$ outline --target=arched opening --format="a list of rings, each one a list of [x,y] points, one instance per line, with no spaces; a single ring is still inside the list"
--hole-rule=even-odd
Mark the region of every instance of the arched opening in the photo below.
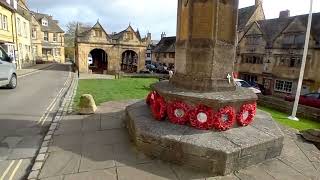
[[[88,58],[89,71],[90,70],[94,73],[99,74],[103,74],[107,72],[108,68],[108,56],[106,52],[104,50],[100,49],[94,49],[89,53]]]
[[[131,50],[126,50],[126,51],[122,53],[122,57],[121,70],[122,71],[126,72],[131,73],[137,72],[138,60],[138,54],[135,52]]]

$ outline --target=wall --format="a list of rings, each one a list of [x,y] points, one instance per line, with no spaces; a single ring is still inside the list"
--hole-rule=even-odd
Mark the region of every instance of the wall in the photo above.
[[[17,13],[15,13],[16,23],[16,31],[17,29],[16,38],[16,49],[18,53],[16,54],[18,62],[18,67],[21,68],[29,66],[34,64],[35,63],[33,55],[31,49],[32,49],[31,44],[31,34],[30,21],[24,17]],[[18,18],[20,21],[20,30],[19,29],[18,22]],[[24,24],[26,24],[26,27],[24,27]],[[20,35],[19,32],[19,30],[20,31]]]
[[[259,96],[258,103],[258,105],[272,108],[288,114],[288,116],[291,114],[293,106],[293,102],[284,101],[283,99],[273,97],[269,96]],[[320,109],[315,108],[302,105],[299,105],[298,108],[298,113],[297,113],[299,117],[304,117],[312,119],[316,121],[320,122]]]
[[[1,26],[0,31],[0,39],[1,41],[10,42],[14,42],[13,35],[14,30],[13,28],[13,24],[14,22],[12,18],[12,12],[1,6],[0,7],[0,13],[3,15],[7,16],[8,28],[8,30],[3,30]]]

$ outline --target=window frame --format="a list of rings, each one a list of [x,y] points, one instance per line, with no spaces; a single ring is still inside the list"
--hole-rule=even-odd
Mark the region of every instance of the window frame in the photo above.
[[[274,85],[274,91],[278,92],[287,93],[292,93],[293,91],[293,81],[284,80],[278,79],[276,79]],[[290,85],[291,87],[288,86]],[[279,87],[280,86],[282,87]]]
[[[3,16],[3,15],[4,14],[0,13],[0,29],[3,30],[3,23],[2,25],[3,19],[2,20]]]
[[[53,42],[57,42],[58,38],[58,37],[57,33],[53,33]]]
[[[48,42],[49,40],[49,32],[45,31],[44,32],[44,39],[43,37],[44,41]]]
[[[9,31],[8,30],[8,18],[5,14],[4,16],[3,14],[2,25],[3,30]]]

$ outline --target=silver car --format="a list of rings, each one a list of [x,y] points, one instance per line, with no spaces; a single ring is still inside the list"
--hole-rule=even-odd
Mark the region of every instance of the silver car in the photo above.
[[[5,51],[0,47],[0,87],[5,86],[9,88],[14,89],[17,87],[17,81],[16,66],[13,62],[13,59],[9,57]]]

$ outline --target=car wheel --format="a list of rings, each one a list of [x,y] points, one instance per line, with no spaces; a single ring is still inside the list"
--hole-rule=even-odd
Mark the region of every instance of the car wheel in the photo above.
[[[15,89],[17,86],[17,77],[14,73],[11,77],[10,81],[8,85],[9,88],[11,89]]]

